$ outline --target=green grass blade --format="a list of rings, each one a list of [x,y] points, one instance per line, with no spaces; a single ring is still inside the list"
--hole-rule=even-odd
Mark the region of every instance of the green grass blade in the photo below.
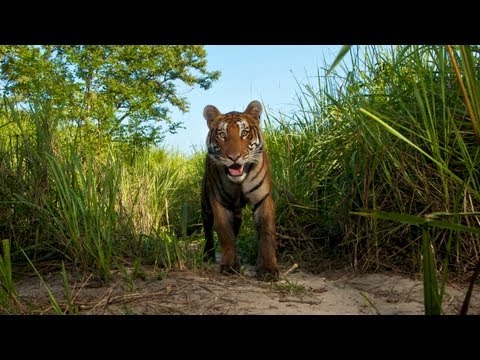
[[[386,130],[394,135],[398,138],[414,148],[426,157],[432,161],[459,183],[463,184],[463,180],[455,174],[447,167],[442,163],[427,153],[422,149],[404,136],[392,127],[383,121],[375,115],[366,110],[367,109],[360,108],[360,111],[373,119],[385,128]]]
[[[471,277],[468,289],[464,299],[460,313],[460,315],[467,315],[473,290],[475,283],[476,280],[480,274],[480,261],[478,261],[474,272]]]
[[[350,51],[351,45],[343,45],[335,59],[326,74],[327,75],[329,75],[336,67],[349,51]]]
[[[56,299],[48,285],[45,282],[43,278],[27,255],[21,247],[20,249],[21,251],[33,269],[36,275],[37,275],[47,291],[50,303],[52,306],[54,310],[57,315],[63,315],[63,312],[60,307]]]
[[[432,219],[432,214],[436,214],[437,217],[439,213],[435,213],[429,214],[423,217],[419,216],[391,212],[375,211],[369,212],[351,212],[352,215],[356,215],[361,216],[374,218],[378,219],[394,221],[411,225],[417,225],[421,226],[426,225],[434,227],[439,228],[458,231],[470,233],[475,234],[480,234],[480,227],[474,227]],[[476,212],[471,213],[461,213],[466,215],[479,214]]]
[[[21,310],[21,306],[17,298],[17,293],[13,279],[13,271],[12,266],[11,255],[10,240],[5,239],[0,242],[2,242],[3,256],[1,251],[0,254],[0,309],[4,308],[7,313],[16,313]]]
[[[424,284],[424,297],[425,315],[441,315],[441,299],[439,298],[438,287],[438,283],[436,273],[435,259],[433,253],[433,247],[431,243],[428,227],[426,225],[422,226],[423,251],[423,270],[424,274],[423,278]]]
[[[390,212],[376,211],[372,211],[370,212],[351,212],[352,215],[356,215],[361,216],[374,218],[383,220],[387,220],[394,221],[411,225],[424,225],[427,221],[425,218],[418,216]]]

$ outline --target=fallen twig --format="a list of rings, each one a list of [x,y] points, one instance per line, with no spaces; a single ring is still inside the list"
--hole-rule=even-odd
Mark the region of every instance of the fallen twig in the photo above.
[[[296,263],[295,263],[283,274],[283,278],[284,277],[297,268],[298,268],[298,264]]]

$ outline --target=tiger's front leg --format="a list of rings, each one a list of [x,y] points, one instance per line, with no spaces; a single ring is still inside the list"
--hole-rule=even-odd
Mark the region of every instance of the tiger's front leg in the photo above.
[[[215,228],[219,238],[221,250],[221,260],[220,271],[224,273],[238,273],[240,270],[240,262],[237,255],[235,243],[234,216],[233,212],[222,205],[214,199],[212,202],[212,206],[214,217]]]
[[[257,274],[261,279],[269,281],[278,281],[279,272],[276,255],[276,244],[275,213],[275,208],[271,194],[268,194],[254,209],[254,217],[259,243],[259,250],[257,262]]]

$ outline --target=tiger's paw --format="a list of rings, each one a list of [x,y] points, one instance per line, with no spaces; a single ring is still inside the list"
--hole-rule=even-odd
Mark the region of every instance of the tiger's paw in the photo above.
[[[271,268],[269,268],[261,267],[257,269],[257,278],[260,280],[268,282],[275,282],[279,280],[279,271],[277,267]]]

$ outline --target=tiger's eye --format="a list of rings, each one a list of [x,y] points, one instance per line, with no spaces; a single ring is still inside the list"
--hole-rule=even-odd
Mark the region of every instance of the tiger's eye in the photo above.
[[[241,134],[242,137],[244,137],[248,135],[248,131],[247,130],[243,130]]]
[[[225,139],[226,138],[226,134],[222,132],[221,133],[220,132],[218,136],[222,139]]]

